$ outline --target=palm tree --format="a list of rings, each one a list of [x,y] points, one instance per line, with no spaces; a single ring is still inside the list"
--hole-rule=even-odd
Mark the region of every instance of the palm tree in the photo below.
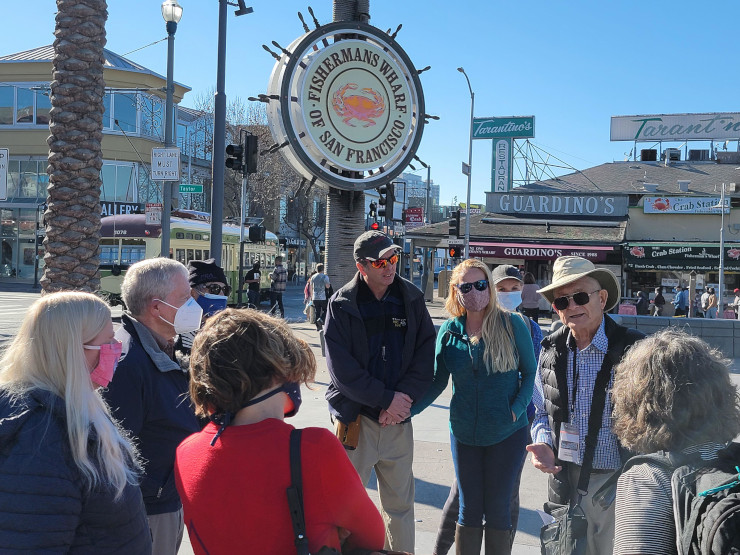
[[[72,289],[86,291],[96,291],[100,285],[98,269],[99,264],[100,194],[101,187],[103,107],[104,87],[103,72],[106,37],[107,0],[57,0],[57,9],[53,60],[52,67],[50,126],[48,167],[49,181],[46,213],[45,270],[41,282],[44,293]]]

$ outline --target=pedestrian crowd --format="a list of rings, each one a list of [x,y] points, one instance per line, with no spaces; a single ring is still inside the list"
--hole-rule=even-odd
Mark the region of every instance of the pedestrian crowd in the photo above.
[[[356,554],[415,552],[413,417],[428,408],[452,381],[448,428],[455,479],[444,507],[434,552],[511,554],[519,516],[519,487],[527,453],[549,481],[544,497],[543,554],[655,554],[740,552],[740,463],[740,450],[733,440],[740,431],[740,399],[730,379],[728,361],[703,341],[673,328],[648,336],[619,324],[607,314],[620,303],[620,284],[615,274],[575,255],[556,259],[550,284],[539,288],[532,275],[510,265],[491,267],[477,259],[464,260],[452,270],[445,307],[450,316],[436,332],[420,290],[398,274],[399,248],[382,232],[368,231],[354,241],[355,276],[335,291],[321,263],[303,292],[323,336],[330,381],[326,395],[335,433],[322,428],[296,429],[285,421],[301,410],[301,387],[311,388],[317,365],[310,345],[295,336],[283,319],[252,309],[226,308],[230,289],[224,271],[212,259],[184,264],[164,258],[142,260],[128,268],[121,288],[126,310],[116,331],[107,304],[91,293],[62,292],[45,295],[35,302],[0,360],[0,552],[177,555],[186,529],[195,553]],[[676,312],[699,306],[708,314],[718,305],[713,290],[690,301],[686,288],[675,297]],[[279,256],[271,280],[271,304],[281,317],[287,273]],[[537,321],[541,297],[553,307],[563,325],[545,336]],[[659,287],[652,302],[638,294],[638,313],[660,315],[666,302]],[[259,303],[261,270],[257,262],[245,277],[251,306]],[[378,479],[379,509],[365,493],[372,471]],[[731,306],[740,308],[739,289]]]

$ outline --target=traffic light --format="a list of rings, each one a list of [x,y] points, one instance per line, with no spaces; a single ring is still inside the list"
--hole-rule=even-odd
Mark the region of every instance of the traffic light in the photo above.
[[[244,168],[244,146],[239,144],[229,144],[226,149],[227,158],[225,162],[226,167],[234,171],[241,172]]]
[[[453,219],[449,220],[449,229],[448,233],[449,237],[453,237],[458,238],[460,237],[460,219],[461,217],[460,210],[452,212]]]
[[[370,229],[373,230],[377,230],[379,229],[379,225],[378,222],[372,222],[370,225]]]
[[[453,259],[458,259],[462,257],[462,248],[458,246],[453,246],[449,247],[449,257]]]
[[[369,217],[372,218],[377,218],[377,203],[373,201],[371,201],[369,205]]]
[[[265,242],[266,236],[266,228],[263,226],[253,225],[249,227],[248,235],[250,241],[254,243],[259,242]]]
[[[245,173],[257,173],[258,155],[258,137],[255,135],[246,135],[245,155],[244,156],[246,169]]]
[[[394,212],[393,207],[394,200],[393,187],[393,183],[381,186],[377,189],[379,194],[379,202],[378,216],[386,219],[387,220],[392,220]]]

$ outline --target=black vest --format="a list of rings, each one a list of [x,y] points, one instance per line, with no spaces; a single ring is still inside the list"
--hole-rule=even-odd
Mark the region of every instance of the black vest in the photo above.
[[[557,445],[562,423],[569,421],[567,374],[568,357],[570,348],[567,344],[569,330],[568,326],[563,326],[543,340],[540,356],[540,369],[543,388],[545,408],[547,412],[551,429],[554,434],[554,451],[557,458]],[[642,332],[619,325],[605,313],[604,318],[605,333],[608,343],[607,352],[601,368],[613,373],[613,367],[620,361],[626,350],[645,336]],[[549,500],[555,503],[568,504],[570,497],[570,489],[566,467],[567,463],[559,461],[565,467],[559,474],[550,475],[549,486]],[[625,462],[630,454],[624,451],[621,456]]]

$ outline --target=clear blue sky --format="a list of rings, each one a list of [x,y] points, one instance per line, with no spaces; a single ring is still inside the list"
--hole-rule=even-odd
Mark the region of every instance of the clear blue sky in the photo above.
[[[466,179],[460,172],[461,161],[467,161],[470,100],[465,78],[455,68],[465,67],[476,95],[475,116],[536,115],[535,144],[580,169],[623,158],[633,143],[609,141],[610,115],[740,111],[734,29],[740,7],[732,1],[704,5],[693,2],[596,1],[460,0],[451,3],[434,0],[371,0],[371,23],[384,30],[403,24],[398,40],[418,68],[433,66],[421,76],[428,112],[442,118],[426,127],[418,155],[432,166],[432,179],[441,185],[441,203],[448,204],[455,195],[464,202]],[[303,32],[296,13],[311,5],[321,23],[331,22],[332,0],[251,0],[254,13],[237,18],[229,8],[226,91],[228,100],[264,93],[274,60],[260,47],[275,40],[285,47]],[[185,11],[176,35],[175,79],[193,88],[182,104],[191,107],[197,95],[215,87],[218,0],[179,0]],[[121,55],[166,36],[159,0],[108,0],[107,48]],[[3,0],[0,54],[8,54],[52,43],[56,2],[52,0]],[[474,141],[472,202],[483,202],[490,187],[491,142]],[[166,41],[127,56],[161,74],[166,73]]]

